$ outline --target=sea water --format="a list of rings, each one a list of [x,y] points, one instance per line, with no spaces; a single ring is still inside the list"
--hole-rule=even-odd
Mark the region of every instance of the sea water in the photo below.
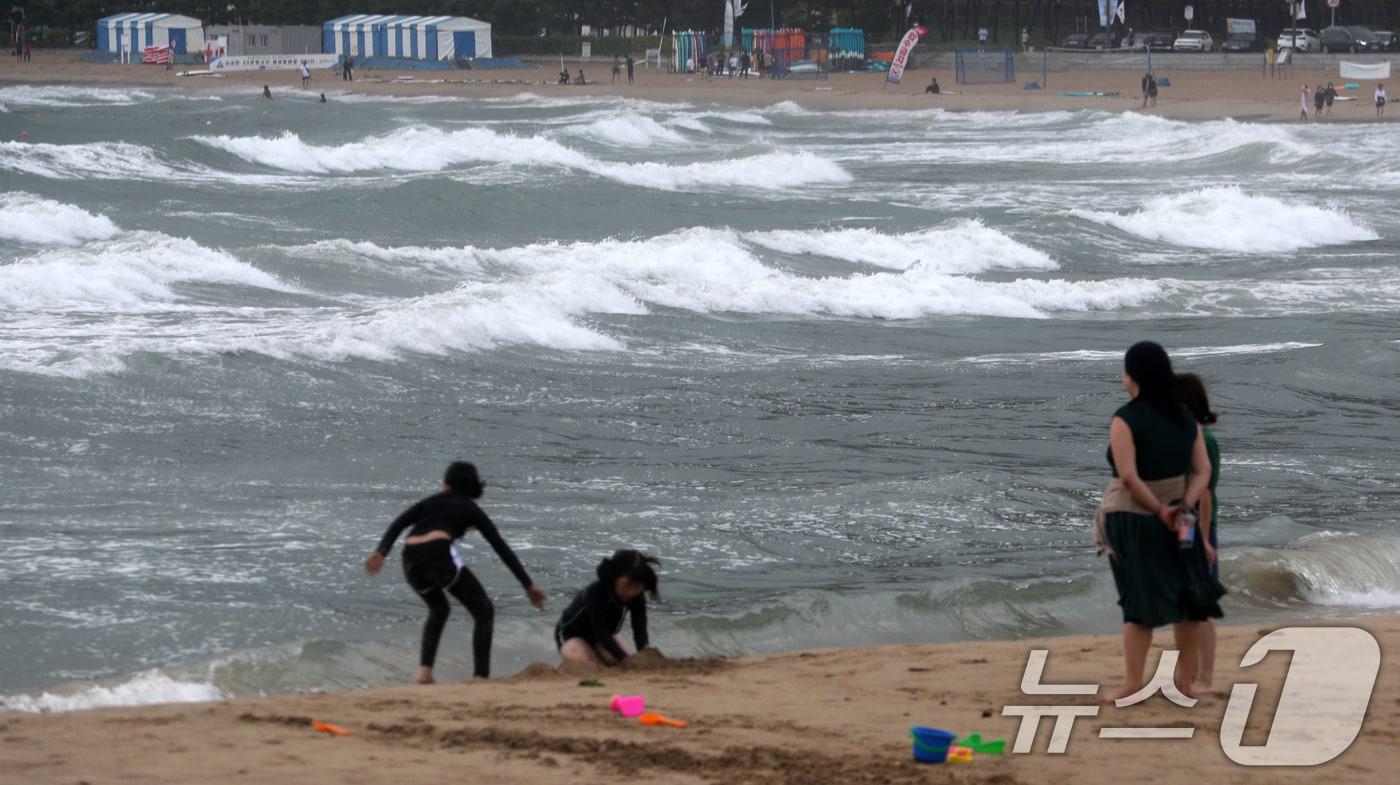
[[[551,657],[554,616],[612,548],[641,547],[664,560],[652,638],[670,655],[733,655],[820,646],[1003,638],[1115,630],[1120,622],[1106,562],[1094,556],[1089,523],[1104,481],[1108,418],[1122,402],[1121,352],[1141,338],[1166,343],[1180,369],[1203,373],[1222,421],[1221,538],[1228,621],[1275,622],[1400,608],[1400,535],[1395,530],[1400,341],[1399,125],[1179,122],[1131,113],[843,112],[548,95],[479,99],[281,93],[273,102],[241,90],[0,86],[0,360],[0,706],[39,710],[394,684],[411,675],[424,608],[391,566],[374,579],[359,567],[394,514],[433,489],[450,458],[475,460],[489,484],[483,504],[551,601],[537,614],[484,542],[470,534],[461,550],[498,605],[495,674]],[[468,615],[457,610],[438,658],[443,679],[469,674]]]

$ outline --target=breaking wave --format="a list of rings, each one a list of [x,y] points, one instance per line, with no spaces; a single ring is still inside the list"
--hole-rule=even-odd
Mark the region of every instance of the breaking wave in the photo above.
[[[1125,214],[1075,210],[1072,214],[1128,233],[1146,240],[1179,246],[1246,253],[1279,253],[1330,245],[1339,245],[1379,239],[1376,232],[1337,209],[1285,202],[1275,198],[1249,195],[1235,187],[1216,187],[1153,198],[1136,211]]]
[[[743,186],[756,189],[779,190],[798,186],[847,183],[852,177],[835,162],[807,153],[772,153],[743,158],[685,164],[604,162],[547,138],[517,136],[476,128],[447,131],[420,126],[341,145],[314,145],[289,132],[276,137],[195,136],[196,141],[251,162],[289,172],[323,174],[386,170],[420,172],[442,171],[458,165],[478,163],[559,168],[581,171],[629,185],[672,191],[703,187]]]
[[[118,227],[107,217],[94,214],[73,205],[45,199],[24,192],[0,193],[0,238],[33,244],[76,245],[89,240],[107,239],[118,233]]]

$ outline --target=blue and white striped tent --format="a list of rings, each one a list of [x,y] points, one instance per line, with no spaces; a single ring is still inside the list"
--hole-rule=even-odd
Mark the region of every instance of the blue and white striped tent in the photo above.
[[[181,15],[158,13],[123,13],[100,19],[97,23],[97,47],[99,51],[112,52],[130,51],[137,53],[150,46],[169,46],[177,53],[204,51],[206,45],[202,21]]]
[[[353,15],[329,21],[323,25],[323,53],[363,57],[383,57],[436,60],[492,57],[490,23],[464,17],[439,16],[363,15]]]

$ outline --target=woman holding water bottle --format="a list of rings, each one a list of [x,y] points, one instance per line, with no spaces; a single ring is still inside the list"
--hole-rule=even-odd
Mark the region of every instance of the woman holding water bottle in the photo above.
[[[1108,553],[1123,617],[1124,685],[1104,698],[1109,701],[1127,698],[1148,683],[1144,672],[1154,628],[1172,624],[1179,656],[1174,682],[1184,695],[1193,696],[1198,675],[1200,622],[1223,615],[1218,602],[1226,591],[1208,571],[1205,549],[1196,534],[1195,512],[1211,478],[1210,464],[1202,434],[1193,416],[1174,396],[1175,377],[1167,352],[1155,342],[1140,342],[1127,350],[1122,381],[1131,401],[1117,410],[1111,422],[1108,461],[1114,476],[1105,492],[1095,522],[1095,538],[1101,552]]]

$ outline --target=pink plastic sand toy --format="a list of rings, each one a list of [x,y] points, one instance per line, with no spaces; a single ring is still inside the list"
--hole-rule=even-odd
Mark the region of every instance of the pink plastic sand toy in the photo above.
[[[626,696],[620,696],[614,695],[611,700],[610,709],[624,717],[636,717],[644,713],[645,707],[644,697],[640,695]]]

